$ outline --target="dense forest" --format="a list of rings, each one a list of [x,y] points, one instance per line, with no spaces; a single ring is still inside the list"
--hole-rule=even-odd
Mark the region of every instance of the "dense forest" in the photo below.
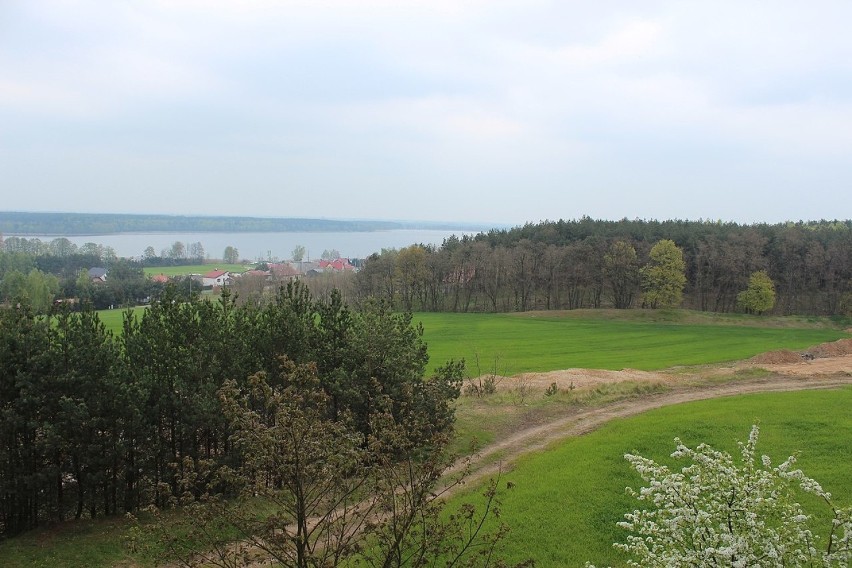
[[[448,432],[453,422],[452,400],[457,397],[464,366],[449,363],[430,379],[423,378],[428,356],[419,329],[412,326],[410,316],[391,312],[377,302],[358,312],[350,311],[335,293],[326,301],[314,300],[304,286],[293,282],[263,306],[236,306],[227,291],[219,301],[176,301],[169,291],[137,320],[128,312],[120,336],[107,332],[94,311],[59,312],[52,321],[35,315],[24,303],[0,311],[0,537],[54,521],[127,512],[152,504],[160,506],[210,490],[211,478],[197,477],[187,483],[187,469],[218,464],[237,468],[245,458],[224,409],[224,387],[253,415],[256,429],[277,425],[262,397],[250,388],[259,384],[299,395],[292,404],[304,411],[313,399],[313,419],[304,435],[334,423],[358,443],[351,450],[376,444],[377,416],[395,426],[394,459],[401,458],[399,436],[404,436],[406,448],[431,448],[434,435]],[[283,483],[276,476],[268,476],[266,483]],[[378,455],[374,450],[368,457],[375,463]]]
[[[431,311],[516,311],[616,307],[649,307],[642,281],[642,268],[647,266],[653,245],[663,240],[673,241],[683,254],[685,282],[681,307],[705,311],[722,312],[739,311],[738,295],[746,289],[753,274],[765,271],[775,288],[776,300],[772,313],[780,314],[848,315],[852,309],[852,221],[744,225],[704,221],[602,221],[585,218],[572,221],[549,221],[503,230],[494,230],[471,237],[447,239],[440,248],[416,245],[400,250],[384,250],[368,258],[347,294],[355,303],[370,297],[381,297],[404,309]]]
[[[135,232],[139,233],[162,232],[342,232],[424,228],[428,229],[459,228],[459,224],[418,223],[387,221],[344,220],[296,218],[257,218],[253,217],[149,215],[131,214],[38,213],[28,212],[0,212],[0,233],[10,235],[98,235]]]
[[[658,307],[642,275],[649,264],[654,246],[663,241],[672,241],[682,256],[684,282],[677,306],[704,311],[721,312],[741,311],[738,299],[756,274],[766,275],[774,288],[775,301],[768,311],[775,314],[849,315],[852,310],[852,221],[746,225],[697,221],[605,221],[586,219],[550,221],[446,239],[440,247],[419,245],[378,251],[362,262],[358,274],[329,274],[306,281],[316,295],[323,296],[338,288],[353,306],[377,296],[398,309],[417,311],[519,311],[552,309]],[[26,289],[35,307],[44,312],[53,297],[87,299],[99,307],[134,305],[137,300],[156,296],[162,289],[143,277],[142,266],[162,266],[203,261],[205,255],[202,243],[175,243],[179,250],[150,251],[138,262],[118,258],[111,249],[90,242],[79,248],[60,236],[48,242],[17,237],[0,240],[0,301],[10,301],[18,291]],[[79,277],[80,270],[105,265],[111,274],[105,286],[88,287]],[[255,282],[244,282],[235,288],[245,301],[259,292]]]

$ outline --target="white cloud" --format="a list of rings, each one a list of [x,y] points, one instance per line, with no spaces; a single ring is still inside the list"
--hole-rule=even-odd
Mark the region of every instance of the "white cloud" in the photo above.
[[[547,62],[561,68],[622,65],[639,61],[649,56],[658,45],[663,27],[659,22],[638,20],[629,22],[622,27],[613,31],[594,43],[562,46],[552,50],[543,50],[532,55],[537,58],[542,58]]]

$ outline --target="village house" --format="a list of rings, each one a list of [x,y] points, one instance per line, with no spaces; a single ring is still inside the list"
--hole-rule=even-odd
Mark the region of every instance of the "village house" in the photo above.
[[[93,283],[105,282],[107,275],[107,270],[102,267],[93,267],[88,270],[88,275],[90,279]]]
[[[357,270],[350,262],[349,259],[343,258],[339,258],[334,260],[321,260],[319,263],[319,269],[324,271],[341,272],[348,272]]]
[[[216,269],[202,275],[202,285],[205,287],[221,287],[230,283],[231,277],[231,273],[227,271]]]

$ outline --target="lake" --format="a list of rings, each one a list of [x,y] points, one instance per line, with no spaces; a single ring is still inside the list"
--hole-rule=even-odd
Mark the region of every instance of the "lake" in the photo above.
[[[180,241],[188,248],[189,244],[199,242],[203,245],[206,255],[211,258],[222,258],[226,246],[233,246],[238,250],[240,258],[251,260],[286,260],[291,258],[293,249],[300,245],[306,248],[306,260],[319,258],[325,250],[337,250],[345,258],[364,258],[384,248],[400,249],[415,244],[420,244],[440,246],[448,236],[475,235],[473,231],[423,230],[398,230],[363,232],[312,232],[212,233],[208,232],[190,233],[130,233],[84,236],[69,236],[64,238],[79,246],[89,242],[112,247],[119,257],[141,257],[148,246],[152,246],[158,255],[165,249],[170,250],[175,241]],[[47,243],[57,236],[23,236],[30,239],[37,238]]]

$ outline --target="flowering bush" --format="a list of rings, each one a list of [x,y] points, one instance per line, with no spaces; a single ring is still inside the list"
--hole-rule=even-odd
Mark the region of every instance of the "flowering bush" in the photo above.
[[[650,507],[628,513],[619,525],[631,533],[624,542],[613,545],[633,556],[628,565],[636,567],[712,566],[746,567],[849,566],[852,555],[852,509],[839,509],[832,504],[831,496],[819,483],[794,467],[796,460],[793,455],[775,467],[766,455],[757,460],[755,451],[759,429],[753,426],[747,443],[740,443],[741,463],[737,464],[730,454],[718,451],[703,443],[692,450],[675,437],[676,449],[672,457],[690,462],[678,472],[641,456],[628,454],[624,456],[647,484],[638,491],[628,488],[628,492]],[[805,512],[797,500],[799,490],[819,496],[834,513],[828,537],[820,539],[811,528],[813,518]]]

